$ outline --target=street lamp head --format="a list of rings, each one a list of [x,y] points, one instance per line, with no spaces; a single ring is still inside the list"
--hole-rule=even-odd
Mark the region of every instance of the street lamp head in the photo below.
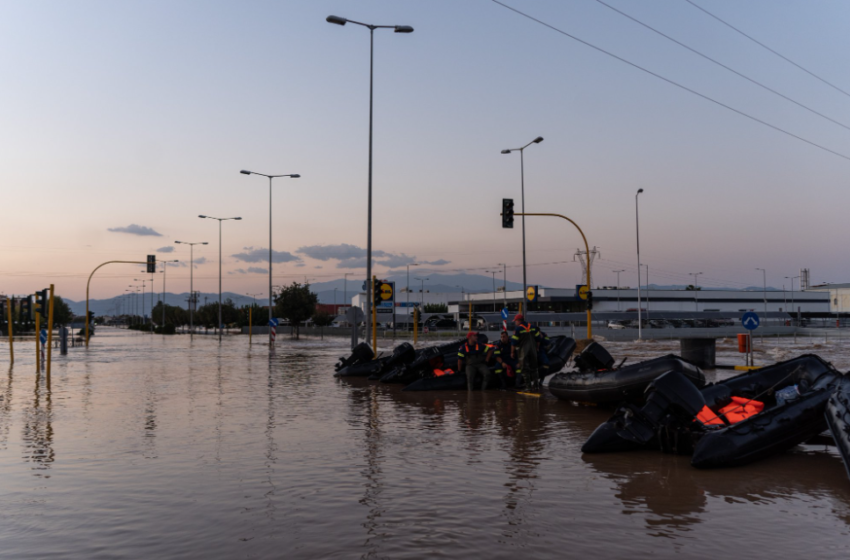
[[[639,188],[637,192],[637,194],[640,194],[644,192],[644,189],[643,188]]]
[[[208,217],[204,215],[200,215],[197,217],[202,218],[206,218]]]
[[[240,173],[243,174],[248,175],[252,174],[252,172],[247,170],[241,170]]]
[[[501,154],[510,154],[512,150],[508,149],[505,149],[501,151]]]
[[[395,32],[398,33],[411,33],[415,30],[410,26],[402,25],[399,25],[395,26]]]
[[[203,242],[200,244],[204,245],[208,245],[208,242]]]
[[[539,143],[543,141],[544,140],[542,136],[538,136],[533,142],[535,143]]]
[[[232,219],[236,220],[242,220],[242,218],[240,217],[236,217]]]
[[[300,174],[292,174],[288,176],[290,176],[290,178],[299,178],[301,177]]]
[[[343,26],[347,23],[347,19],[340,17],[332,15],[331,15],[326,18],[327,22]]]
[[[178,240],[175,240],[176,241],[173,243],[178,244],[184,243]]]

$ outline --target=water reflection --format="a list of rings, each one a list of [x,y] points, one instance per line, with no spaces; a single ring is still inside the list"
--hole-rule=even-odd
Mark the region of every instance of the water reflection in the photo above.
[[[615,496],[622,504],[622,514],[629,516],[636,515],[643,519],[648,536],[673,538],[684,536],[706,519],[705,515],[710,498],[720,499],[729,504],[775,505],[784,502],[824,499],[832,502],[834,515],[850,526],[850,488],[837,487],[834,483],[842,465],[835,453],[823,449],[816,451],[799,448],[794,452],[782,455],[747,466],[727,469],[699,470],[689,465],[690,458],[650,452],[639,452],[615,454],[582,455],[585,464],[615,484]]]
[[[6,450],[12,419],[13,377],[13,367],[9,366],[8,374],[6,380],[0,400],[0,450]]]
[[[32,470],[41,471],[48,470],[55,459],[53,447],[52,404],[52,394],[44,378],[37,376],[35,381],[32,406],[24,409],[24,419],[22,428],[23,458],[25,462],[33,463]],[[36,476],[49,476],[37,471]],[[44,398],[44,406],[41,405]]]

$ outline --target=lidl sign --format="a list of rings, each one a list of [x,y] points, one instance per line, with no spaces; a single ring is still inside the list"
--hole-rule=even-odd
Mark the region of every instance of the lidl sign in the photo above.
[[[576,287],[577,291],[577,297],[582,300],[587,300],[588,298],[589,289],[587,285],[579,285]]]
[[[386,302],[390,303],[394,302],[394,282],[382,282],[380,286],[380,298],[381,302]]]
[[[539,286],[528,286],[526,290],[526,300],[529,302],[536,302],[539,298]]]

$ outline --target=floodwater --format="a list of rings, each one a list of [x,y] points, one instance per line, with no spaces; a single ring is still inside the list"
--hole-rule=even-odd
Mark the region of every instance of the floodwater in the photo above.
[[[847,558],[850,553],[850,481],[834,448],[805,445],[785,454],[741,468],[700,472],[686,458],[653,452],[582,456],[580,446],[609,411],[501,392],[401,393],[399,387],[333,379],[331,366],[349,349],[342,339],[280,340],[273,359],[261,343],[249,348],[247,336],[226,337],[221,347],[213,336],[158,336],[101,328],[89,351],[71,349],[68,357],[55,356],[50,387],[36,379],[31,340],[17,342],[15,367],[8,369],[8,346],[0,348],[0,558],[75,558],[630,558]],[[814,351],[844,370],[850,369],[850,341],[816,345],[812,340],[766,342],[762,362]],[[615,357],[638,359],[678,350],[676,342],[607,344]],[[718,362],[744,363],[730,340],[720,344]]]

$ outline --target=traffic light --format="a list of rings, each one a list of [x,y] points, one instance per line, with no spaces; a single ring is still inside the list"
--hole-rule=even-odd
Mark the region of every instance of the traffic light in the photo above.
[[[48,315],[48,290],[44,289],[36,293],[36,307],[35,312],[39,313],[41,317],[46,319]]]
[[[147,273],[155,273],[156,271],[156,256],[154,255],[147,255]]]
[[[32,295],[22,299],[21,302],[21,321],[28,323],[33,320],[33,304]]]
[[[588,291],[587,294],[586,305],[586,309],[589,311],[593,309],[593,295],[591,291]]]
[[[502,228],[513,228],[514,218],[514,203],[513,199],[503,199],[502,208]]]
[[[381,287],[383,282],[374,278],[373,283],[373,303],[376,304],[380,303],[382,301],[381,294]]]

